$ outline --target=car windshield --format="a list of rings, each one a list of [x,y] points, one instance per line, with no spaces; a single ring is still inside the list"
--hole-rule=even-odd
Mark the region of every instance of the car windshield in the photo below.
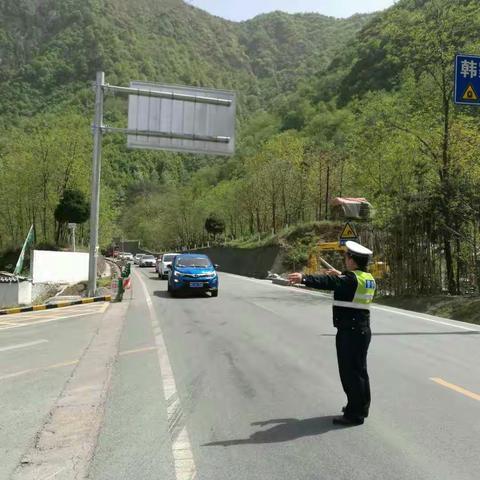
[[[211,266],[211,262],[206,258],[200,257],[180,257],[177,262],[177,266],[180,267],[209,267]]]
[[[156,258],[152,255],[144,255],[143,258],[146,259],[153,259]]]
[[[163,257],[163,261],[165,262],[169,262],[173,261],[173,260],[175,257],[175,255],[166,255]]]

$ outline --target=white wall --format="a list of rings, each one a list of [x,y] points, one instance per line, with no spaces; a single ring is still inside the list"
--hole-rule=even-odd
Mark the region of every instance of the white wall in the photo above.
[[[73,283],[88,280],[89,254],[87,253],[61,252],[34,250],[33,255],[33,274],[32,272],[33,283],[45,283],[49,282],[56,283]]]
[[[18,304],[21,305],[30,305],[32,302],[32,283],[29,281],[23,281],[25,282],[20,282],[18,285]]]

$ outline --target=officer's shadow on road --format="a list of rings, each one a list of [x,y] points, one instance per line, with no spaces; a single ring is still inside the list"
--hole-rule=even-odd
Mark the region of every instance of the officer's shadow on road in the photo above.
[[[252,423],[251,426],[260,426],[275,425],[265,430],[261,430],[254,433],[248,438],[217,441],[204,444],[201,446],[230,446],[246,444],[257,444],[283,442],[292,441],[302,437],[320,435],[328,432],[331,430],[337,430],[340,428],[332,424],[333,416],[324,416],[305,419],[285,418],[287,419],[275,419]]]

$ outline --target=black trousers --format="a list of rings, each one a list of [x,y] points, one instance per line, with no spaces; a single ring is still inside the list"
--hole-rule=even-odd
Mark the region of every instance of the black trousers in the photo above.
[[[339,370],[342,385],[348,401],[346,407],[344,416],[354,419],[363,419],[368,415],[371,399],[369,378],[367,370],[367,355],[368,349],[371,339],[371,331],[369,326],[361,326],[348,329],[338,329],[336,337],[336,345]]]

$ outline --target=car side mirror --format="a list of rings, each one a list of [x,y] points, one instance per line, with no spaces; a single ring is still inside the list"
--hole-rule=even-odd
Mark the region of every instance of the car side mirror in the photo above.
[[[214,264],[215,271],[216,270],[220,267],[219,266],[218,264]]]

